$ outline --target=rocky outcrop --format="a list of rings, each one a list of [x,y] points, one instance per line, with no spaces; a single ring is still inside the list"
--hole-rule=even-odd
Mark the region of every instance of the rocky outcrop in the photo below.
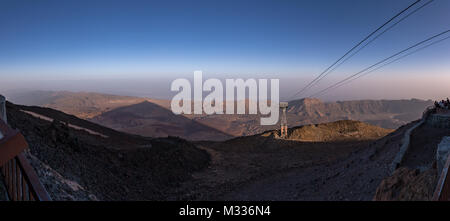
[[[36,171],[40,181],[44,186],[47,191],[51,196],[52,200],[59,201],[96,201],[98,200],[96,196],[87,190],[77,182],[66,178],[56,171],[31,154],[27,153],[26,156],[29,161]]]
[[[427,201],[432,199],[437,176],[436,169],[430,169],[421,173],[419,169],[410,169],[403,167],[396,170],[393,175],[383,180],[377,189],[374,198],[375,201],[409,201],[413,200],[418,201]]]
[[[345,120],[322,124],[316,124],[308,125],[292,128],[288,130],[288,140],[294,140],[308,142],[330,142],[335,141],[358,140],[374,140],[384,136],[393,131],[393,130],[383,128],[375,126],[365,123],[357,121]],[[277,134],[275,131],[275,136]]]

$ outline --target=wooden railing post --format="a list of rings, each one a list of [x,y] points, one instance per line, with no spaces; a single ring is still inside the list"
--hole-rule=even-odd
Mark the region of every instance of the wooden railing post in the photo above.
[[[19,131],[11,129],[7,123],[6,114],[6,101],[4,97],[0,95],[0,171],[3,175],[3,183],[6,187],[8,194],[10,200],[17,201],[23,200],[26,201],[50,201],[51,199],[47,192],[40,182],[38,177],[33,168],[24,155],[24,151],[28,149],[28,145],[24,137]],[[0,179],[0,185],[2,185],[1,181]]]

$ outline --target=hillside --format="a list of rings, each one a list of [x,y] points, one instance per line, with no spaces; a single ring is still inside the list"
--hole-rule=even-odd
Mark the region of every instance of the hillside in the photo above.
[[[271,131],[256,135],[236,138],[222,142],[198,142],[197,145],[208,152],[211,156],[212,161],[208,169],[193,173],[194,179],[185,182],[174,192],[178,199],[185,200],[280,200],[368,200],[372,199],[380,182],[390,173],[389,166],[399,149],[398,143],[402,138],[403,133],[410,125],[401,128],[396,131],[388,130],[360,122],[348,121],[339,121],[334,123],[304,126],[298,129],[290,129],[300,135],[304,132],[310,134],[317,132],[321,134],[328,134],[333,136],[316,137],[315,142],[276,138]],[[350,135],[343,139],[332,131],[336,128],[350,128],[340,133]],[[375,129],[375,133],[367,131],[370,128]]]
[[[30,150],[28,157],[37,171],[41,181],[54,200],[159,200],[168,198],[166,189],[176,187],[182,181],[190,179],[192,172],[206,167],[209,162],[209,155],[204,151],[199,149],[193,144],[178,138],[149,138],[126,134],[47,108],[19,106],[7,102],[7,111],[9,124],[22,132],[29,144]],[[88,131],[93,131],[104,136],[93,134]],[[39,118],[28,113],[38,114]]]
[[[438,127],[429,123],[425,123],[413,130],[411,134],[410,144],[401,162],[398,167],[392,175],[384,179],[380,184],[374,197],[374,200],[406,200],[410,201],[415,200],[431,200],[433,195],[439,178],[441,174],[438,170],[438,163],[436,158],[438,146],[442,139],[450,134],[450,128]]]
[[[151,138],[128,134],[104,127],[49,108],[24,106],[7,103],[9,123],[14,127],[20,129],[29,143],[31,151],[28,157],[53,199],[60,200],[372,200],[381,182],[388,186],[386,191],[398,191],[398,182],[389,180],[391,162],[399,150],[405,132],[412,124],[401,127],[395,131],[378,127],[361,122],[348,120],[289,128],[289,139],[279,139],[274,131],[217,142],[209,141],[200,141],[193,143],[177,138]],[[418,175],[416,172],[406,178],[420,184],[404,188],[419,188],[429,177],[426,173]]]
[[[327,142],[353,140],[367,140],[376,139],[394,131],[394,130],[382,128],[358,121],[343,120],[329,123],[309,125],[291,128],[288,131],[288,140],[294,140],[306,142]],[[274,136],[278,136],[278,132],[271,132],[263,134],[265,135],[273,134]]]

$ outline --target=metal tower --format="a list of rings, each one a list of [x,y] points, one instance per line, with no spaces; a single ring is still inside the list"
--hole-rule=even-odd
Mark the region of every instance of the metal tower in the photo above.
[[[288,131],[287,118],[286,114],[286,110],[288,106],[288,102],[280,102],[279,108],[280,106],[281,112],[282,112],[280,125],[281,127],[280,137],[285,138],[287,137]]]

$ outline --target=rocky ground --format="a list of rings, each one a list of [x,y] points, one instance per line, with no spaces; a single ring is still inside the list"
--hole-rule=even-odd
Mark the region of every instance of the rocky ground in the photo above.
[[[399,143],[408,125],[384,137],[390,131],[380,130],[378,140],[361,139],[362,133],[356,133],[352,130],[342,131],[348,138],[355,137],[339,142],[307,142],[295,140],[282,140],[266,134],[239,138],[224,142],[202,142],[198,144],[212,155],[212,163],[208,168],[193,174],[194,179],[186,181],[178,188],[174,190],[174,199],[191,200],[372,200],[378,185],[389,173],[389,165],[400,147]],[[340,122],[339,124],[349,128],[355,127],[355,122]],[[332,137],[331,130],[322,130],[323,134],[328,138]]]
[[[7,103],[8,119],[12,127],[20,129],[30,145],[30,151],[27,156],[51,197],[56,200],[373,200],[425,200],[429,198],[435,183],[436,172],[428,150],[419,147],[435,144],[435,140],[428,140],[431,135],[442,135],[431,130],[427,133],[428,128],[420,127],[414,132],[410,151],[406,155],[402,167],[391,176],[390,165],[400,148],[405,131],[417,122],[410,123],[394,131],[355,121],[344,121],[291,128],[287,139],[280,139],[275,131],[269,131],[256,135],[237,138],[222,142],[202,141],[193,143],[174,137],[156,139],[121,133],[52,109],[20,106]],[[51,120],[38,117],[45,116]]]
[[[401,200],[404,201],[420,201],[431,200],[433,196],[434,190],[436,186],[437,177],[436,168],[429,169],[422,172],[418,169],[412,169],[405,167],[401,167],[395,171],[393,175],[383,180],[375,193],[374,200],[383,201]]]
[[[27,156],[36,170],[44,186],[48,191],[52,199],[59,200],[162,200],[167,198],[166,189],[175,187],[181,182],[190,178],[191,173],[207,166],[209,162],[209,155],[204,151],[197,148],[192,144],[179,138],[166,138],[152,139],[120,133],[70,116],[60,112],[53,113],[51,109],[18,106],[7,103],[8,123],[14,128],[18,128],[22,132],[29,144],[31,154]],[[22,111],[22,108],[54,119],[52,122],[35,117]],[[107,137],[94,135],[85,130],[79,130],[68,126],[69,124],[99,132]]]

